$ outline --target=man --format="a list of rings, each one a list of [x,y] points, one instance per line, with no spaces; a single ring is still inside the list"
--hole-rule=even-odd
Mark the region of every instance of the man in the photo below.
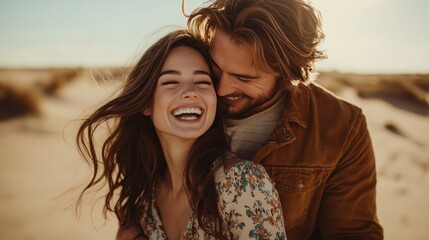
[[[360,109],[336,97],[319,86],[309,81],[313,63],[316,59],[323,59],[323,54],[315,48],[323,38],[318,15],[314,8],[302,0],[217,0],[207,7],[198,9],[189,16],[188,25],[191,31],[198,34],[209,43],[215,71],[219,78],[218,93],[222,100],[227,120],[228,133],[231,137],[233,150],[241,157],[262,164],[275,182],[281,198],[288,239],[383,239],[383,231],[377,220],[375,197],[376,178],[374,154],[365,119]]]

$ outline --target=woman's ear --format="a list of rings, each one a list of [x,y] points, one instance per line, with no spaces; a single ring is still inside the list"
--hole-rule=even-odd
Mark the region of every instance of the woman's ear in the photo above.
[[[147,116],[151,116],[152,112],[150,108],[146,108],[142,111],[143,115]]]

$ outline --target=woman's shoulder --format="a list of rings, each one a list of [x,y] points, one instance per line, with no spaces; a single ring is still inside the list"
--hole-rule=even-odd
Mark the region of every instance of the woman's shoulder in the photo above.
[[[219,184],[227,181],[232,182],[236,182],[238,181],[242,183],[248,181],[249,179],[253,179],[257,182],[262,179],[269,178],[263,166],[247,160],[242,159],[233,154],[229,154],[226,158],[225,164],[216,171],[215,176],[215,182]]]
[[[224,164],[225,168],[218,169],[216,176],[216,188],[218,200],[218,209],[221,214],[222,220],[227,228],[226,229],[233,238],[272,239],[286,239],[282,210],[279,197],[270,178],[264,168],[264,167],[251,161],[241,160],[235,157],[233,163]]]

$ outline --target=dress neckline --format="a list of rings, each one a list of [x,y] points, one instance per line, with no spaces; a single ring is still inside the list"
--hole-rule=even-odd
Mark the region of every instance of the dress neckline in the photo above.
[[[156,184],[155,184],[152,189],[151,202],[151,209],[154,220],[159,226],[159,229],[164,236],[168,239],[167,236],[165,229],[164,224],[161,217],[160,211],[156,203],[155,195],[156,191]],[[193,230],[193,224],[195,220],[194,212],[192,210],[191,213],[189,217],[186,225],[184,229],[183,229],[179,239],[181,240],[184,239],[184,236],[189,234],[193,235],[192,228]]]

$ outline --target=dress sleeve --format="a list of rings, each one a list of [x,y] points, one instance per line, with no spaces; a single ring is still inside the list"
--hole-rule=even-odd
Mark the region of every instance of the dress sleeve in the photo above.
[[[271,180],[263,167],[252,162],[248,161],[243,161],[232,167],[217,184],[217,189],[219,198],[218,202],[220,212],[222,216],[226,234],[232,239],[286,239],[284,223],[280,200]]]

